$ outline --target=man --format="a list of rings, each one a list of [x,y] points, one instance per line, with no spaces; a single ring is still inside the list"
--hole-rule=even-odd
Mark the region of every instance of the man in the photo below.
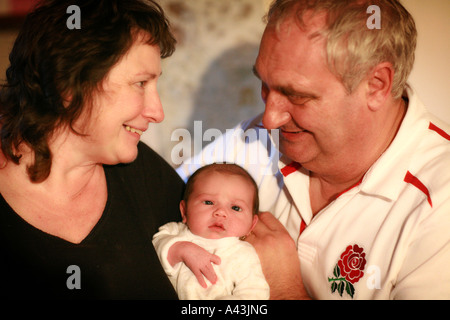
[[[272,5],[254,69],[262,84],[262,97],[266,105],[264,114],[238,126],[234,132],[247,132],[259,129],[257,139],[238,138],[229,132],[209,145],[199,154],[177,170],[185,178],[203,164],[221,161],[238,162],[252,173],[260,188],[261,209],[273,213],[262,213],[258,224],[248,240],[258,251],[273,299],[450,299],[450,169],[450,127],[428,114],[416,94],[406,83],[413,64],[416,41],[416,30],[412,17],[397,0],[362,1],[304,0],[277,0]],[[375,3],[380,9],[381,29],[369,29],[367,8]],[[273,162],[278,162],[279,170],[273,170]],[[275,144],[282,156],[272,151]],[[258,162],[249,158],[258,153]]]

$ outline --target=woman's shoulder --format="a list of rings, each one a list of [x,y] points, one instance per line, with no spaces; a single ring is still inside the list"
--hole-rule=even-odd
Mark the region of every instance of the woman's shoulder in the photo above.
[[[163,159],[159,154],[146,144],[142,141],[138,143],[138,155],[135,161],[134,162],[140,163],[144,163],[144,164],[148,161],[156,161],[161,164],[161,165],[170,167],[166,160]]]
[[[135,180],[162,177],[176,180],[180,179],[171,165],[156,152],[143,142],[139,142],[138,147],[138,156],[133,162],[125,164],[121,164],[110,166],[104,166],[108,170],[116,171],[123,174],[128,178]]]
[[[131,163],[118,165],[120,173],[124,180],[128,181],[135,185],[153,190],[155,190],[155,186],[158,186],[159,191],[166,192],[170,190],[175,193],[182,192],[184,191],[184,182],[176,172],[175,170],[165,159],[143,142],[139,142],[138,147],[138,157]]]
[[[153,233],[156,232],[158,227],[170,221],[174,221],[180,217],[179,210],[179,203],[182,198],[184,190],[184,183],[172,167],[159,155],[144,143],[140,142],[138,146],[138,155],[134,162],[126,164],[122,164],[111,166],[104,166],[108,184],[108,191],[110,198],[118,198],[123,199],[127,198],[129,208],[134,207],[145,217],[144,222],[148,224]],[[147,219],[151,220],[149,223]]]

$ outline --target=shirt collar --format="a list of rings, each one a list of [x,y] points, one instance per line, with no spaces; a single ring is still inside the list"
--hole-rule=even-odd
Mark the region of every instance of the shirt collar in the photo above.
[[[408,87],[405,92],[404,96],[408,101],[407,111],[398,131],[397,134],[389,147],[371,167],[366,173],[360,186],[360,190],[365,193],[379,196],[388,200],[396,200],[398,197],[404,183],[404,179],[409,167],[421,136],[423,136],[429,125],[429,121],[426,116],[427,111],[414,90]]]

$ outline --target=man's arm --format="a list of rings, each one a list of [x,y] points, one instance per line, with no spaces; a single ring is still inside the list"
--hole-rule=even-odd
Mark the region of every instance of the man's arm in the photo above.
[[[306,292],[301,276],[299,259],[295,244],[282,224],[271,214],[267,212],[262,212],[259,216],[259,221],[251,234],[245,239],[254,246],[261,261],[263,272],[270,287],[270,300],[309,300],[310,298]]]

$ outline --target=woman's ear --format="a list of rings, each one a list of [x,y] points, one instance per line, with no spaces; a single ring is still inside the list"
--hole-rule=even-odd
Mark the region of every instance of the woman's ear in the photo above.
[[[62,93],[61,96],[63,104],[64,107],[67,108],[69,106],[73,99],[72,97],[72,93],[70,92],[66,93]]]
[[[368,106],[372,111],[376,111],[381,108],[389,97],[391,93],[394,74],[394,71],[391,63],[387,62],[384,62],[377,65],[369,74],[367,90],[367,98]]]
[[[187,220],[186,213],[186,202],[183,200],[181,200],[180,203],[179,208],[180,206],[180,212],[181,214],[183,224],[184,222],[185,224]]]

